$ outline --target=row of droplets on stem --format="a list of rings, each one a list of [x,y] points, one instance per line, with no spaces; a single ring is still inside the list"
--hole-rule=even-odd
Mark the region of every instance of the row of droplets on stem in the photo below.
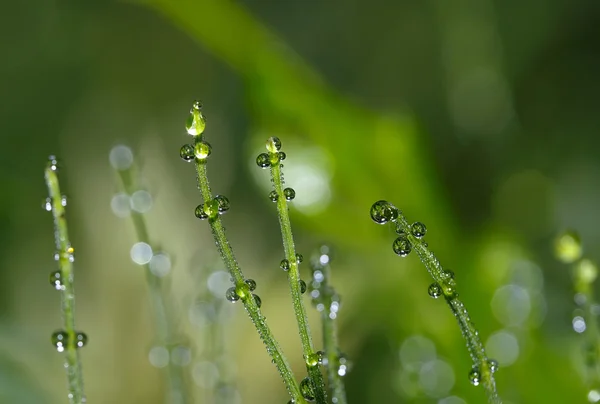
[[[487,358],[484,347],[465,307],[458,297],[454,272],[443,268],[437,259],[428,249],[428,244],[423,240],[427,231],[426,225],[418,221],[410,225],[403,216],[401,211],[392,204],[383,200],[375,202],[371,207],[370,212],[371,219],[378,224],[394,223],[397,236],[392,245],[393,252],[402,257],[407,257],[410,253],[414,249],[432,277],[434,281],[428,288],[428,293],[431,297],[436,299],[443,296],[457,320],[462,334],[473,363],[472,368],[468,376],[470,382],[476,386],[482,384],[485,389],[490,403],[502,403],[497,393],[493,374],[497,371],[498,367],[497,361]]]

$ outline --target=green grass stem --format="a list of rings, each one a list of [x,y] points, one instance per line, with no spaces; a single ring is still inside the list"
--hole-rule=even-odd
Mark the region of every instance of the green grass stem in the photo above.
[[[61,193],[57,172],[57,163],[55,158],[51,156],[45,170],[45,179],[49,194],[49,201],[54,220],[56,249],[61,280],[61,305],[64,323],[64,331],[67,335],[67,340],[63,347],[65,355],[65,366],[68,383],[68,396],[70,404],[80,404],[85,402],[83,374],[76,342],[75,319],[75,294],[74,287],[73,256],[74,250],[69,239],[65,208],[66,202]]]

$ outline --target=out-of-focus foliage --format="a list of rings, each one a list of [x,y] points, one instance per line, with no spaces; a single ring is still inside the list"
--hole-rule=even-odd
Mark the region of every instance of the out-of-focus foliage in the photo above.
[[[44,197],[43,169],[46,156],[55,153],[62,159],[62,186],[69,198],[68,215],[76,258],[77,324],[90,338],[82,356],[88,403],[163,402],[164,385],[159,370],[149,364],[148,355],[155,342],[143,272],[129,258],[135,238],[129,221],[113,215],[110,198],[119,190],[107,156],[114,144],[126,143],[136,151],[144,186],[154,197],[148,220],[152,239],[173,258],[170,286],[179,306],[182,339],[192,348],[193,358],[188,368],[197,403],[212,402],[206,375],[210,363],[221,361],[231,365],[220,376],[239,391],[228,395],[230,403],[284,403],[285,390],[242,308],[233,305],[228,316],[216,317],[207,281],[211,272],[221,269],[207,226],[194,218],[193,209],[199,202],[193,171],[178,158],[179,147],[187,141],[183,125],[193,98],[202,98],[207,119],[206,136],[213,148],[208,172],[215,192],[227,195],[233,206],[224,221],[244,272],[257,281],[265,314],[300,378],[303,362],[284,273],[277,266],[283,255],[274,209],[268,199],[269,179],[252,162],[267,136],[278,135],[284,144],[286,181],[297,192],[292,220],[300,251],[306,255],[323,240],[334,245],[333,283],[344,299],[339,316],[340,342],[354,366],[346,378],[350,403],[429,403],[452,404],[484,402],[484,392],[468,383],[470,362],[454,318],[443,304],[426,296],[430,279],[416,257],[398,258],[392,251],[393,234],[372,223],[367,210],[378,198],[395,202],[409,218],[427,224],[429,246],[456,275],[461,292],[491,356],[501,362],[496,382],[506,403],[582,403],[586,396],[580,338],[571,327],[574,305],[570,275],[551,255],[553,236],[566,227],[578,229],[584,241],[584,254],[598,263],[600,234],[596,212],[600,202],[599,120],[600,66],[600,8],[597,1],[407,1],[152,0],[149,4],[97,1],[72,3],[34,1],[4,3],[0,13],[1,49],[0,192],[0,341],[0,401],[15,403],[67,402],[62,360],[49,343],[51,333],[61,325],[58,294],[48,285],[48,275],[54,268],[51,217],[39,207]],[[222,324],[223,333],[206,335],[206,322]],[[215,339],[228,354],[214,359]],[[314,330],[319,318],[312,312]]]

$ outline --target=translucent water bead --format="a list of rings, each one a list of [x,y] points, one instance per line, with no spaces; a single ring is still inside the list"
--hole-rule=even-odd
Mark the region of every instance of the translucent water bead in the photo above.
[[[315,394],[313,385],[311,381],[307,376],[306,378],[305,378],[301,381],[300,386],[300,391],[305,400],[311,401],[315,400]]]
[[[186,130],[189,135],[196,136],[200,135],[204,132],[206,125],[206,120],[201,111],[202,106],[199,101],[195,101],[190,111],[190,113],[186,121]]]
[[[373,221],[378,224],[385,224],[391,221],[395,221],[398,217],[399,213],[398,209],[390,203],[384,200],[380,200],[373,204],[370,210],[370,214]]]
[[[393,243],[393,251],[398,255],[401,257],[405,257],[410,253],[412,249],[412,245],[408,239],[405,235],[400,235]]]
[[[274,136],[267,139],[266,144],[266,148],[268,152],[272,153],[276,153],[280,150],[282,145],[281,140],[277,137]]]

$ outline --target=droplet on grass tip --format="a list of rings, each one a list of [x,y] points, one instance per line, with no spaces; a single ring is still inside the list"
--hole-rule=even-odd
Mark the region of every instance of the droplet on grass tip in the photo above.
[[[322,364],[325,353],[322,351],[318,351],[311,354],[306,357],[306,364],[311,367],[318,366],[316,365]]]
[[[284,152],[278,152],[278,157],[279,161],[282,161],[286,159],[286,153]]]
[[[88,338],[86,334],[82,332],[77,332],[75,335],[75,343],[76,347],[80,348],[85,346],[87,344],[88,340]]]
[[[278,200],[278,195],[276,191],[271,191],[269,194],[269,199],[273,202],[277,202]]]
[[[290,262],[286,259],[282,259],[280,263],[280,268],[285,271],[289,271],[290,267]]]
[[[299,280],[300,290],[301,294],[303,294],[305,293],[307,289],[307,285],[306,284],[303,280]]]
[[[200,135],[204,132],[206,125],[206,120],[201,111],[201,104],[199,101],[195,101],[190,111],[190,113],[186,121],[186,130],[189,135],[196,136]]]
[[[217,209],[219,214],[223,214],[228,211],[230,207],[230,203],[227,197],[226,197],[222,195],[216,195],[214,199],[216,201],[217,205]]]
[[[225,294],[226,300],[233,303],[239,300],[239,297],[236,292],[236,288],[234,287],[228,288]]]
[[[57,270],[51,273],[49,279],[51,285],[57,290],[65,290],[65,286],[63,282],[62,276],[62,272]]]
[[[47,165],[48,168],[53,171],[57,171],[58,169],[58,162],[56,156],[52,155],[51,154],[48,158]]]
[[[255,290],[257,286],[256,282],[252,279],[246,279],[245,281],[246,285],[248,285],[250,291],[254,291]]]
[[[315,394],[313,385],[310,379],[311,378],[306,377],[301,381],[300,386],[300,391],[304,399],[311,401],[315,400]]]
[[[259,296],[255,294],[253,294],[254,300],[255,298],[256,305],[260,308],[262,304],[262,302]]]
[[[49,212],[52,211],[52,201],[50,197],[49,197],[45,199],[42,205],[43,209]]]
[[[282,144],[279,138],[274,136],[272,136],[267,140],[266,145],[266,149],[271,153],[277,153],[281,148]]]
[[[399,211],[395,206],[388,202],[384,200],[380,200],[373,204],[370,210],[370,214],[373,221],[378,224],[385,224],[391,221],[395,221],[398,217]]]
[[[494,373],[499,369],[499,365],[497,361],[494,359],[488,359],[488,364],[491,372]]]
[[[481,374],[478,368],[476,367],[474,367],[469,373],[468,377],[470,382],[475,386],[477,386],[480,384],[481,380]]]
[[[51,341],[52,343],[56,348],[58,352],[63,352],[65,349],[68,343],[68,333],[64,331],[60,330],[54,332],[51,337]]]

